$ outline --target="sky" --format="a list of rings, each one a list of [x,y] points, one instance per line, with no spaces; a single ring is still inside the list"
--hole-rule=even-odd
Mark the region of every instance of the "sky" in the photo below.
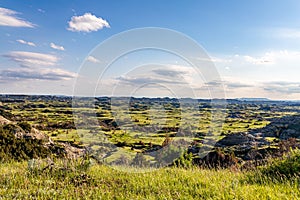
[[[74,95],[74,91],[86,96],[87,87],[92,87],[95,95],[113,95],[164,96],[187,97],[193,95],[199,98],[207,98],[212,97],[210,88],[222,86],[223,91],[226,98],[257,97],[286,100],[300,100],[300,1],[296,0],[281,1],[277,0],[253,0],[249,1],[227,0],[190,0],[186,1],[172,0],[155,0],[151,1],[141,0],[106,0],[75,1],[53,0],[49,1],[27,0],[0,0],[0,94],[41,94]],[[120,55],[117,59],[101,77],[98,73],[95,80],[86,76],[84,79],[80,79],[82,67],[90,64],[97,68],[104,65],[101,55],[92,54],[100,44],[125,31],[145,27],[157,27],[173,30],[186,35],[199,44],[207,54],[218,72],[220,79],[210,80],[194,71],[193,66],[181,58],[168,52],[146,50]],[[81,81],[80,90],[76,88],[78,77]],[[122,43],[113,47],[122,49]],[[96,74],[90,71],[91,76]]]

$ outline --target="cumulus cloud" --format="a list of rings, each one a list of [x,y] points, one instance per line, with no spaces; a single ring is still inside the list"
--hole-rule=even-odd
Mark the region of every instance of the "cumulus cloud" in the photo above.
[[[56,50],[64,51],[65,50],[63,46],[60,46],[53,43],[50,43],[50,47]]]
[[[110,26],[108,22],[100,17],[96,17],[96,16],[90,13],[85,13],[84,15],[80,16],[73,16],[69,22],[68,23],[69,27],[67,29],[71,31],[78,32],[88,32],[97,31],[103,29],[104,27],[109,28],[110,28]]]
[[[26,27],[33,28],[35,25],[30,22],[27,21],[16,16],[19,13],[13,10],[8,9],[0,7],[0,26],[20,27]]]
[[[37,46],[32,42],[25,41],[21,39],[18,40],[15,40],[18,42],[22,44],[25,44],[31,46]]]
[[[52,66],[56,65],[59,59],[57,56],[49,54],[37,53],[33,52],[17,51],[13,51],[8,54],[4,55],[4,56],[9,58],[13,61],[18,63],[22,66],[25,67],[31,67],[48,66]]]
[[[100,61],[96,58],[92,56],[88,56],[87,61],[89,61],[93,63],[100,63]]]

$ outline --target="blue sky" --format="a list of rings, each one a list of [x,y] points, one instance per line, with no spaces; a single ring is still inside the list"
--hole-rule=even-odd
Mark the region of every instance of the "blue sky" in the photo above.
[[[207,52],[215,63],[223,81],[227,98],[244,97],[266,97],[274,99],[300,99],[300,65],[300,2],[296,0],[281,1],[277,0],[257,0],[245,1],[231,0],[227,1],[217,0],[160,1],[156,0],[152,1],[130,0],[120,1],[71,1],[55,0],[47,1],[29,0],[25,1],[7,0],[0,0],[0,48],[0,93],[68,94],[72,95],[72,88],[78,69],[91,50],[100,43],[117,33],[135,28],[150,27],[159,27],[171,29],[184,33],[199,43]],[[115,66],[115,72],[109,79],[117,79],[123,75],[117,73],[121,66]],[[80,19],[88,20],[91,24],[88,28],[79,23]],[[165,67],[170,70],[178,70],[178,67]],[[177,65],[185,65],[182,63],[177,61]],[[171,56],[166,56],[169,61]],[[171,61],[170,65],[175,65]],[[73,22],[73,26],[69,22]]]

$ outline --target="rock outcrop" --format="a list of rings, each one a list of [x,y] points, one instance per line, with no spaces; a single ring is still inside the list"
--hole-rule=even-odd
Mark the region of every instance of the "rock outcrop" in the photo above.
[[[26,131],[21,128],[16,122],[13,122],[7,119],[0,115],[0,126],[3,126],[4,129],[8,130],[13,133],[16,138],[24,139],[29,140],[35,140],[41,141],[40,143],[46,148],[50,150],[53,153],[59,155],[57,156],[65,157],[71,159],[78,158],[83,156],[86,154],[86,150],[82,148],[72,146],[71,144],[60,142],[55,142],[47,135],[35,128],[31,128],[31,130],[29,129],[31,131]]]
[[[261,137],[257,137],[253,135],[246,133],[234,133],[224,137],[224,138],[218,141],[215,146],[218,147],[224,147],[237,146],[235,145],[242,146],[260,146],[269,144],[265,139]]]
[[[4,125],[12,123],[11,121],[7,119],[0,115],[0,125]]]

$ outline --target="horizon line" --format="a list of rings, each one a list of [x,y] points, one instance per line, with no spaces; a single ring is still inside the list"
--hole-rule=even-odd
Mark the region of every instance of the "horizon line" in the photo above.
[[[113,98],[111,97],[120,98],[147,98],[151,99],[160,98],[181,99],[193,99],[197,100],[201,99],[206,100],[232,100],[247,101],[251,101],[252,99],[258,101],[258,100],[265,101],[300,101],[300,99],[284,99],[286,100],[280,99],[273,99],[266,97],[246,97],[218,98],[204,98],[206,97],[201,98],[197,97],[198,98],[190,97],[180,97],[160,96],[155,96],[157,97],[151,96],[153,97],[145,96],[111,96],[107,95],[95,96],[83,96],[85,95],[80,96],[76,96],[64,94],[36,94],[16,93],[0,93],[1,96],[7,95],[10,96],[45,96],[64,97],[70,97],[72,98],[76,97],[87,98],[97,98],[102,97]]]

